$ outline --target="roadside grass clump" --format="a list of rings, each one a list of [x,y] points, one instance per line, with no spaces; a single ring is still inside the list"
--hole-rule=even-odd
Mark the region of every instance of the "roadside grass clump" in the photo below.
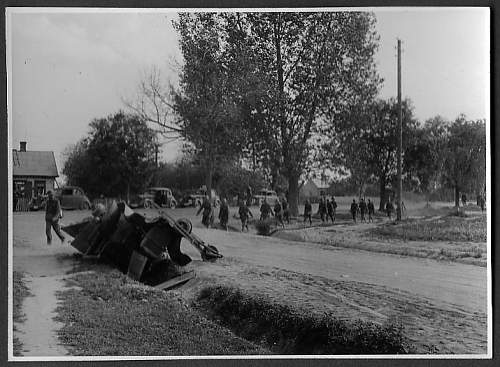
[[[414,351],[408,340],[404,335],[402,326],[394,324],[382,325],[360,320],[352,321],[341,320],[328,313],[321,314],[313,313],[284,304],[279,303],[263,296],[247,293],[235,287],[223,285],[205,287],[201,290],[197,299],[198,306],[203,309],[208,310],[212,316],[244,338],[258,343],[277,353],[284,354],[405,354]]]
[[[25,319],[25,316],[22,310],[22,305],[24,298],[32,295],[25,283],[24,278],[24,273],[19,271],[13,271],[13,319],[14,323],[22,323]],[[22,344],[18,338],[14,336],[13,341],[13,352],[14,356],[22,356]],[[14,324],[13,331],[18,331]]]
[[[472,218],[448,215],[437,219],[428,220],[424,219],[409,219],[399,224],[393,225],[386,224],[371,229],[371,234],[382,237],[387,238],[401,239],[410,241],[414,240],[429,241],[446,241],[469,242],[486,242],[487,238],[486,223],[486,216],[479,216]]]
[[[257,231],[258,236],[259,235],[268,236],[271,234],[271,231],[273,223],[272,219],[268,218],[269,219],[261,220],[257,220],[254,225]]]
[[[268,350],[234,335],[229,330],[206,318],[201,313],[187,305],[182,299],[171,294],[136,282],[116,270],[102,266],[93,273],[81,273],[67,279],[72,287],[58,293],[59,302],[57,320],[65,325],[58,331],[61,342],[70,350],[72,355],[89,356],[184,356],[270,354]]]

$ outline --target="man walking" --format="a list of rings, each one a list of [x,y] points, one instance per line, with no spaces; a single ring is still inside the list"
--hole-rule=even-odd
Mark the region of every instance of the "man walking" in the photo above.
[[[45,213],[46,228],[47,244],[51,246],[52,238],[52,227],[55,232],[60,239],[63,244],[65,240],[64,236],[61,232],[59,224],[59,221],[61,213],[61,209],[60,205],[59,200],[55,199],[53,195],[52,191],[48,191],[48,198],[46,204],[46,215]]]
[[[219,217],[220,223],[223,229],[225,229],[227,232],[227,226],[229,214],[229,210],[226,197],[222,201],[219,211]]]
[[[327,200],[326,206],[327,208],[327,222],[329,217],[330,218],[331,218],[333,224],[335,220],[335,219],[333,203],[328,199]]]
[[[197,216],[199,215],[201,211],[203,211],[202,218],[202,224],[207,228],[211,227],[210,226],[213,213],[212,212],[212,206],[209,199],[208,195],[206,195],[203,203],[200,207],[196,215]]]
[[[385,207],[387,215],[390,221],[392,218],[392,213],[394,209],[394,207],[390,199],[386,204],[386,207]]]
[[[267,200],[265,197],[264,199],[260,209],[261,215],[260,220],[265,220],[269,218],[272,213],[272,210],[270,206],[267,202]]]
[[[320,199],[318,211],[322,222],[323,224],[325,221],[325,219],[327,211],[326,204],[324,200],[324,197],[323,197]]]
[[[282,207],[279,201],[279,199],[276,199],[274,207],[274,215],[278,223],[284,228],[283,215],[282,211]]]
[[[375,211],[373,201],[372,203],[370,199],[368,199],[367,209],[368,211],[368,220],[369,222],[373,222],[373,218],[374,212]]]
[[[367,206],[365,201],[363,197],[360,201],[359,206],[360,213],[361,217],[361,222],[366,222],[365,215],[367,210]]]
[[[351,204],[350,210],[354,223],[358,222],[356,221],[357,213],[359,209],[358,205],[355,200],[354,198]]]
[[[311,226],[312,224],[312,207],[310,202],[308,198],[305,203],[304,210],[304,224],[308,218]]]
[[[283,218],[287,223],[288,224],[290,224],[290,215],[288,206],[288,202],[287,202],[286,198],[283,198],[282,200]]]
[[[242,226],[242,230],[240,231],[244,232],[245,227],[248,233],[248,218],[249,216],[253,218],[253,216],[251,212],[243,199],[242,201],[241,199],[239,209],[239,214]]]

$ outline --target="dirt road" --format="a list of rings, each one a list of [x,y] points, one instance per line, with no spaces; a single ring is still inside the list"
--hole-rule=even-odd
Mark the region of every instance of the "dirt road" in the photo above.
[[[423,354],[431,344],[434,352],[442,353],[486,353],[486,268],[477,266],[406,257],[349,249],[327,247],[323,245],[210,229],[199,228],[199,218],[193,218],[193,210],[173,210],[175,217],[191,217],[196,227],[193,231],[207,242],[216,246],[225,257],[214,263],[202,263],[198,252],[184,240],[180,248],[195,260],[187,268],[194,268],[198,275],[197,280],[178,292],[187,294],[210,278],[217,282],[231,282],[249,290],[279,298],[313,310],[329,310],[339,317],[369,319],[382,324],[394,318],[405,323],[410,337]],[[56,307],[54,294],[62,287],[61,279],[78,269],[78,262],[67,255],[76,252],[71,246],[59,244],[57,238],[49,248],[45,243],[43,213],[14,214],[14,235],[13,262],[15,270],[25,271],[31,281],[27,284],[35,295],[35,300],[44,307],[25,309],[27,318],[18,336],[27,349],[24,355],[40,355],[41,350],[46,355],[64,355],[67,351],[54,343],[58,325],[50,321]],[[87,216],[89,212],[65,212],[64,222],[69,223]],[[37,318],[45,319],[44,330],[49,330],[48,336],[35,328]],[[49,290],[42,287],[46,282],[50,285]]]

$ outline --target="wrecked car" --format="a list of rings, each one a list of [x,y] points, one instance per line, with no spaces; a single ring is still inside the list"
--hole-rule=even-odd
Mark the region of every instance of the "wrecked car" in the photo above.
[[[70,244],[83,254],[96,256],[114,265],[124,273],[128,274],[131,278],[151,284],[156,284],[167,279],[167,274],[173,263],[178,266],[184,266],[191,262],[191,258],[180,251],[180,245],[182,238],[186,238],[200,253],[203,261],[209,261],[223,257],[214,246],[206,244],[199,238],[192,233],[192,223],[186,219],[175,220],[163,212],[157,217],[150,219],[132,211],[125,203],[121,202],[117,204],[114,201],[106,211],[94,212],[92,217],[86,219],[81,222],[62,227],[64,231],[75,238]]]

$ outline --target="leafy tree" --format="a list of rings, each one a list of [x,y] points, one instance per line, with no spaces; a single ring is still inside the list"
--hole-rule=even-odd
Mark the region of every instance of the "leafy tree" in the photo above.
[[[189,142],[193,151],[200,161],[205,170],[205,182],[208,192],[211,192],[214,173],[218,165],[222,162],[233,159],[239,155],[242,149],[241,141],[242,137],[241,126],[238,122],[238,110],[234,98],[235,87],[232,83],[235,79],[231,69],[227,67],[224,45],[226,41],[223,24],[220,17],[214,13],[182,13],[174,25],[180,36],[180,46],[184,59],[180,80],[180,90],[173,92],[174,98],[174,109],[180,118],[178,124],[182,132],[182,137]]]
[[[422,192],[430,193],[437,188],[440,183],[445,160],[444,161],[447,139],[447,130],[448,122],[438,115],[426,121],[423,126],[415,129],[405,148],[404,158],[404,169],[406,178],[408,181],[412,179],[417,182],[417,189]]]
[[[284,175],[288,181],[290,208],[295,215],[298,211],[299,179],[310,165],[310,154],[315,145],[312,138],[315,133],[322,133],[321,124],[327,114],[342,111],[357,101],[376,94],[379,82],[373,58],[377,45],[377,38],[374,28],[375,17],[370,13],[354,12],[291,13],[234,13],[224,15],[228,25],[228,52],[234,59],[233,64],[246,66],[240,77],[248,81],[249,85],[257,85],[260,93],[247,93],[242,97],[247,126],[252,126],[255,140],[261,144],[256,146],[252,140],[248,147],[254,159],[258,159],[273,171],[273,176]]]
[[[388,198],[386,189],[388,185],[393,183],[396,177],[397,165],[397,139],[398,105],[396,99],[388,99],[355,105],[341,114],[336,115],[336,121],[332,123],[330,133],[336,144],[329,152],[326,146],[325,151],[332,155],[340,156],[344,165],[354,177],[360,177],[362,181],[366,183],[372,177],[378,181],[380,199],[379,210],[383,210]],[[409,139],[416,127],[417,122],[414,118],[410,100],[404,100],[402,104],[403,114],[403,147],[407,145]]]
[[[67,158],[64,165],[63,172],[68,178],[68,183],[80,186],[92,196],[104,195],[114,197],[126,197],[128,201],[131,192],[141,191],[147,183],[147,178],[151,176],[154,168],[154,156],[157,148],[156,133],[147,126],[146,122],[135,115],[130,115],[119,112],[108,117],[94,120],[89,124],[90,130],[88,136],[77,143],[74,149],[67,151]]]
[[[482,192],[485,184],[486,174],[486,133],[485,120],[469,121],[465,115],[460,115],[448,128],[448,137],[445,152],[445,158],[443,174],[444,183],[455,190],[455,205],[458,209],[461,191],[472,192]]]

